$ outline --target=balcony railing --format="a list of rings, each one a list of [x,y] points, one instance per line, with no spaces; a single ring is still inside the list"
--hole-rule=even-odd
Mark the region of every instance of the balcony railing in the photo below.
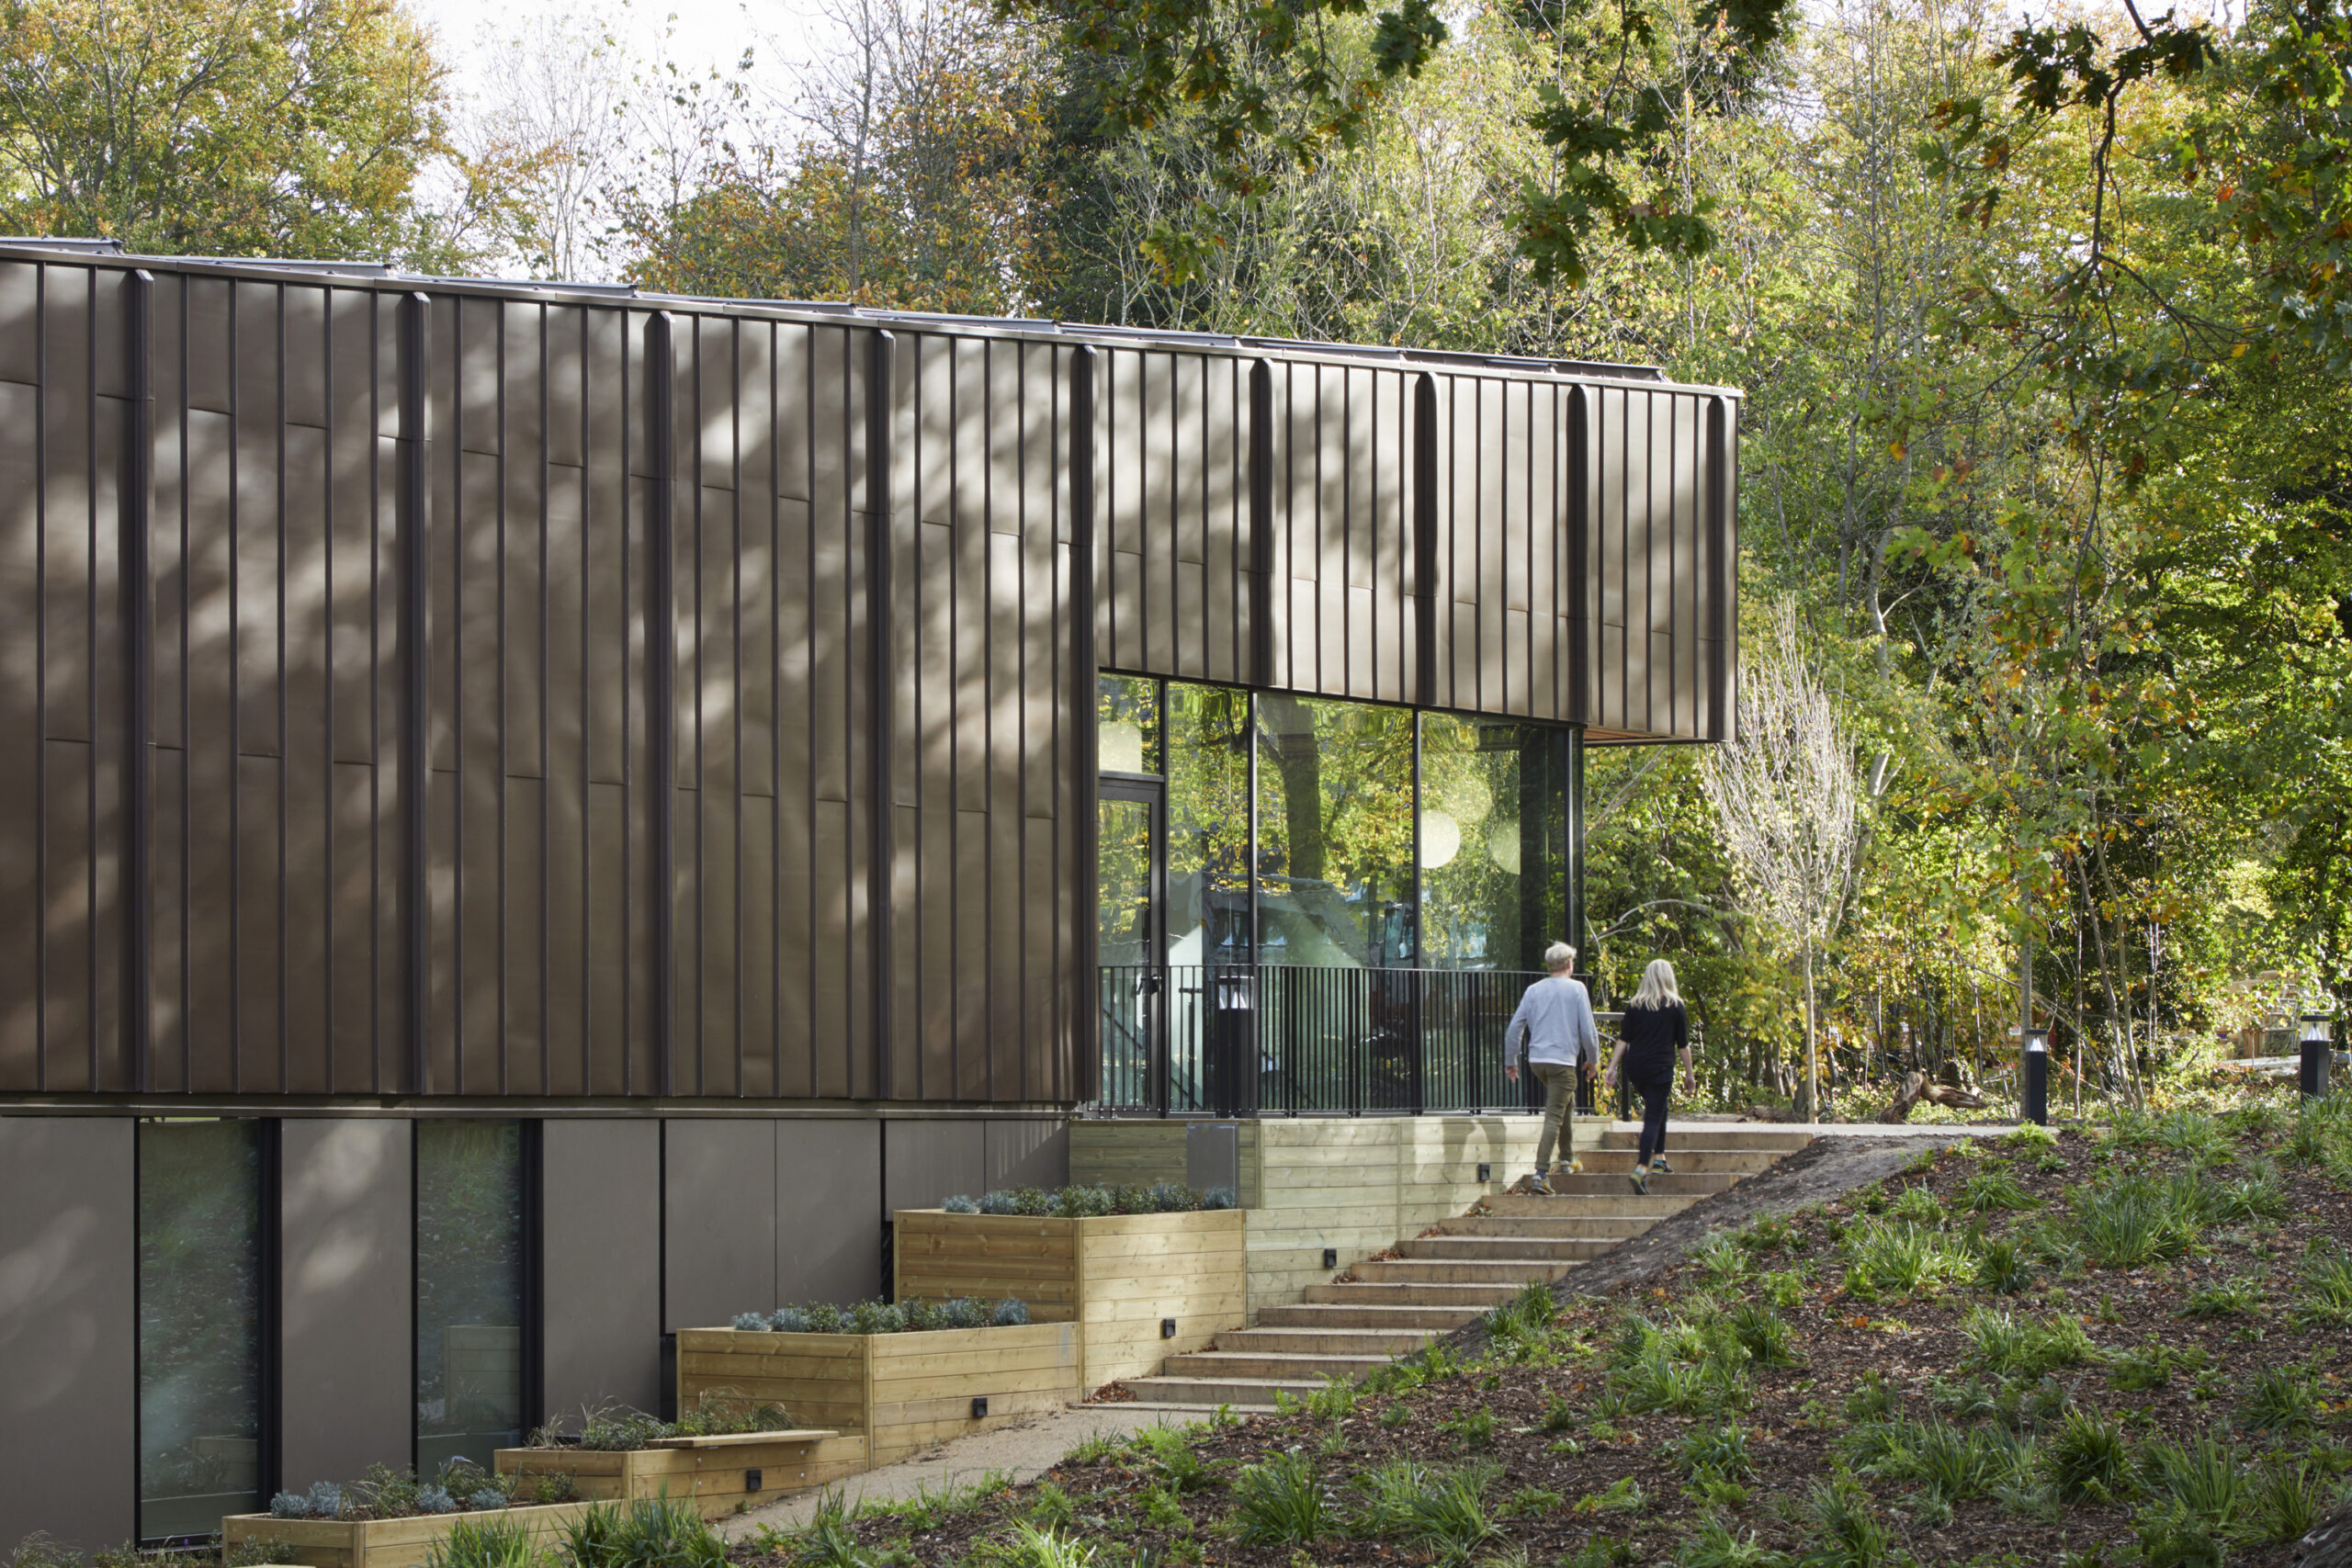
[[[1115,1114],[1295,1115],[1530,1111],[1541,1106],[1531,1075],[1512,1085],[1504,1075],[1503,1032],[1523,991],[1539,976],[1521,972],[1258,965],[1128,965],[1100,970],[1101,1109]]]

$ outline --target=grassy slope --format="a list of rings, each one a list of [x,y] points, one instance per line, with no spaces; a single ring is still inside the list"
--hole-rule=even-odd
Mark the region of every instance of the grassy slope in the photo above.
[[[2274,1101],[2212,1119],[2192,1112],[2122,1122],[2103,1134],[1954,1147],[1836,1202],[1712,1236],[1679,1265],[1606,1302],[1532,1292],[1494,1317],[1473,1362],[1450,1346],[1283,1417],[1091,1446],[1034,1486],[978,1485],[951,1497],[841,1517],[738,1550],[739,1559],[847,1568],[891,1562],[1112,1568],[1146,1563],[1593,1564],[2289,1562],[2295,1537],[2352,1494],[2352,1098],[2299,1118]]]

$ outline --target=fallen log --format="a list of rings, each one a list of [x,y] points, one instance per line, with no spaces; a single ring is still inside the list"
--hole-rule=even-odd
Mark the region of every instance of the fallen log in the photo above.
[[[1984,1110],[1988,1102],[1973,1090],[1930,1080],[1923,1074],[1915,1071],[1906,1074],[1896,1098],[1875,1120],[1882,1123],[1903,1123],[1922,1100],[1957,1110]]]

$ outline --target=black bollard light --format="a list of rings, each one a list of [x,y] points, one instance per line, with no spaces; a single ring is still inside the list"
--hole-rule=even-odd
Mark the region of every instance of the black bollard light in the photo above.
[[[2025,1032],[2021,1112],[2025,1120],[2046,1127],[2048,1122],[2047,1107],[2049,1066],[2048,1030],[2035,1027]]]
[[[2301,1094],[2308,1099],[2323,1098],[2328,1093],[2333,1050],[2328,1017],[2324,1014],[2307,1013],[2302,1016],[2299,1083]]]

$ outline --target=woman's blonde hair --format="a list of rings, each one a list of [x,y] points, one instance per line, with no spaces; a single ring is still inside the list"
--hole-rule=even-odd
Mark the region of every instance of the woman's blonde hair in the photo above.
[[[1629,1009],[1652,1010],[1682,1004],[1674,970],[1669,961],[1660,958],[1652,960],[1646,966],[1638,990],[1627,1005]]]

